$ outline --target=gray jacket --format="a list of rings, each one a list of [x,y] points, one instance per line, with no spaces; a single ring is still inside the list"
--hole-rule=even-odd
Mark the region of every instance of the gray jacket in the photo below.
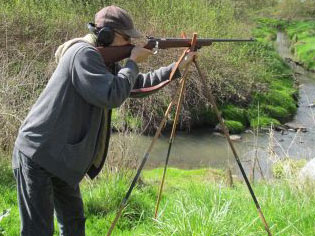
[[[48,171],[65,181],[71,185],[77,185],[88,171],[92,179],[98,174],[104,163],[107,151],[102,146],[104,154],[100,165],[95,168],[92,164],[100,148],[99,141],[106,128],[106,149],[108,145],[109,138],[110,110],[121,105],[129,95],[132,88],[139,88],[153,86],[167,79],[175,63],[146,74],[139,74],[137,65],[131,60],[127,60],[125,66],[121,68],[115,76],[105,66],[102,58],[95,48],[86,43],[77,43],[69,48],[60,61],[50,80],[24,121],[19,131],[15,146],[19,150]],[[17,160],[13,160],[13,169],[18,167]],[[175,77],[179,76],[178,71]]]

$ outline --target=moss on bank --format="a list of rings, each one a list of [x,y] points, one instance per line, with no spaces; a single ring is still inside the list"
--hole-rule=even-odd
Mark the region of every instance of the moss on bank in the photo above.
[[[297,112],[297,95],[298,91],[295,85],[291,70],[279,56],[276,52],[272,42],[276,39],[277,31],[286,27],[287,23],[286,21],[266,18],[262,18],[257,20],[258,25],[253,32],[255,36],[265,50],[263,56],[268,67],[267,75],[265,78],[266,85],[265,89],[255,93],[251,102],[247,110],[247,118],[252,128],[263,127],[267,127],[271,125],[276,125],[288,121]]]
[[[241,122],[233,120],[225,120],[224,122],[228,129],[231,134],[237,134],[243,132],[245,129],[245,127]]]

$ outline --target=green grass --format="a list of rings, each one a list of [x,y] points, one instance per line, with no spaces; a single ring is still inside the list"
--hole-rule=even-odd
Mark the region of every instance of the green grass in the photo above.
[[[228,129],[231,135],[232,134],[238,134],[244,131],[245,129],[245,127],[241,122],[233,120],[225,120],[224,122]]]
[[[112,235],[125,236],[135,235],[166,236],[173,235],[180,236],[203,235],[207,236],[212,235],[266,235],[246,186],[238,180],[234,188],[225,187],[224,175],[222,171],[209,169],[185,170],[169,168],[167,174],[164,191],[160,207],[158,220],[153,220],[154,208],[160,179],[163,169],[145,170],[141,178],[143,182],[135,188],[131,196],[129,203],[115,229]],[[284,181],[278,181],[255,183],[254,189],[263,211],[274,235],[297,235],[312,236],[315,228],[313,217],[315,213],[315,197],[313,193],[307,194]],[[94,182],[84,180],[81,186],[82,193],[85,205],[87,236],[105,235],[114,217],[119,204],[130,184],[132,175],[128,174],[109,174],[105,172]],[[2,163],[0,168],[1,172],[0,187],[1,192],[0,205],[0,212],[6,209],[11,209],[10,215],[0,221],[0,232],[4,235],[17,236],[19,231],[19,221],[14,180],[8,163]],[[57,228],[55,235],[59,234]]]
[[[0,163],[0,217],[6,210],[10,211],[9,216],[4,218],[0,223],[0,235],[19,235],[19,214],[17,204],[16,187],[12,169],[9,166],[7,160],[2,160],[4,156],[1,156]]]
[[[290,23],[286,30],[288,34],[292,41],[292,50],[296,57],[298,61],[300,61],[306,68],[311,70],[315,70],[315,20],[310,20],[306,21],[294,21]]]
[[[244,126],[247,126],[248,124],[248,120],[246,116],[246,110],[243,108],[241,108],[231,104],[224,106],[221,109],[223,118],[227,120],[231,120],[238,121]]]
[[[306,159],[294,160],[288,157],[278,161],[274,164],[272,169],[274,177],[280,179],[292,178],[297,178],[300,170],[305,166],[306,162]]]

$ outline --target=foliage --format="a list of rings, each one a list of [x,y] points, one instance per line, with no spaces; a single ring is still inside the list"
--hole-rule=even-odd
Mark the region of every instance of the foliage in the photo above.
[[[277,6],[275,14],[276,15],[283,18],[291,19],[298,18],[313,17],[315,13],[315,1],[313,0],[281,0],[283,1],[279,1],[279,3]]]
[[[274,164],[272,168],[273,176],[278,179],[291,178],[296,178],[299,172],[304,166],[306,163],[306,159],[294,160],[290,158],[286,158],[281,160],[280,160]]]
[[[136,131],[140,129],[141,125],[141,121],[139,117],[135,116],[134,116],[129,112],[124,111],[126,110],[114,109],[112,111],[112,126],[114,130],[118,130],[122,131],[128,128],[134,131]]]
[[[285,21],[275,19],[271,18],[258,18],[256,19],[257,25],[257,27],[253,29],[253,34],[258,41],[268,45],[271,48],[273,48],[272,41],[276,40],[277,32],[278,30],[285,27],[286,23]]]
[[[259,116],[261,117],[252,118],[250,121],[250,126],[253,128],[263,127],[267,128],[265,127],[270,127],[271,125],[275,126],[273,125],[279,125],[280,123],[279,121],[273,118],[268,117],[264,116]]]
[[[198,107],[198,106],[193,109],[192,108],[191,117],[194,122],[193,122],[194,127],[196,127],[201,126],[199,127],[208,126],[213,126],[218,123],[218,120],[216,115],[214,111],[208,107]]]
[[[285,108],[278,106],[266,105],[262,105],[261,108],[264,113],[269,115],[269,116],[282,122],[288,121],[289,116],[290,118],[290,113]]]
[[[237,134],[243,132],[245,129],[245,127],[241,122],[233,120],[225,120],[224,122],[228,129],[231,134]]]
[[[242,124],[244,125],[242,126],[246,126],[248,125],[248,121],[246,115],[246,110],[243,108],[238,107],[234,105],[230,104],[230,105],[223,106],[221,109],[223,118],[227,120],[231,120],[238,121]]]
[[[275,39],[276,33],[279,29],[284,29],[290,25],[288,21],[269,18],[258,18],[257,20],[258,26],[253,31],[253,33],[258,39],[264,49],[262,51],[264,60],[269,69],[265,78],[266,87],[253,95],[251,104],[247,110],[247,117],[250,122],[250,127],[264,126],[268,126],[271,124],[278,124],[286,121],[296,113],[297,107],[297,95],[298,91],[295,85],[291,70],[274,50],[272,39]]]
[[[303,64],[307,69],[314,70],[315,72],[315,56],[314,58],[315,52],[315,21],[294,21],[289,24],[289,25],[286,30],[288,34],[292,41],[292,45],[291,47],[294,54],[297,60],[303,63]]]

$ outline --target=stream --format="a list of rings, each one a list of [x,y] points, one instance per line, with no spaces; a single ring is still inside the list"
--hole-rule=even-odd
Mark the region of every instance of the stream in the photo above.
[[[277,35],[276,46],[277,50],[280,56],[289,63],[293,70],[296,78],[299,82],[299,105],[296,116],[289,122],[291,126],[306,127],[308,132],[299,132],[287,131],[281,132],[271,131],[258,134],[248,130],[241,135],[241,141],[234,141],[235,146],[247,174],[252,169],[253,161],[256,157],[263,173],[264,177],[271,177],[271,167],[273,163],[282,158],[287,157],[295,159],[299,159],[303,158],[308,160],[314,158],[315,132],[315,108],[308,106],[315,102],[315,73],[309,72],[286,58],[293,59],[289,49],[289,41],[286,35],[279,31]],[[233,174],[240,175],[240,173],[228,144],[224,137],[213,132],[209,129],[204,128],[199,130],[194,130],[190,133],[182,132],[178,131],[174,142],[172,148],[169,161],[169,166],[187,169],[191,169],[207,167],[218,168],[225,168],[230,167]],[[167,153],[169,134],[164,134],[159,139],[155,145],[146,164],[146,168],[163,167]],[[144,152],[148,147],[153,137],[147,136],[131,136],[131,151],[138,154],[138,158],[142,158]],[[255,177],[261,178],[260,173],[258,176],[258,168],[256,168]],[[117,135],[113,135],[113,141],[117,140]]]

